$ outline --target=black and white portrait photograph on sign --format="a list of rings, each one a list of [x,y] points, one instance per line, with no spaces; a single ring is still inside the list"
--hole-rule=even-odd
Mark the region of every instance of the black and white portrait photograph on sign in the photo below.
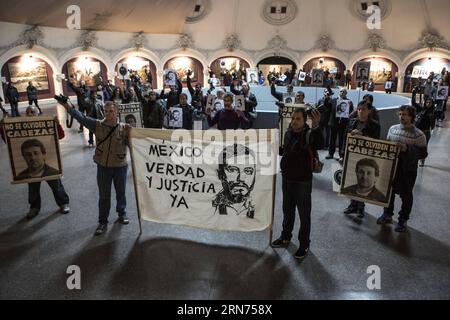
[[[130,78],[130,76],[127,64],[122,63],[118,63],[117,68],[117,75],[119,79],[124,80],[129,80]]]
[[[340,193],[341,194],[355,200],[366,202],[381,206],[387,207],[389,202],[392,189],[392,182],[396,167],[399,148],[395,143],[358,136],[348,136],[347,141],[347,148],[344,163]]]
[[[177,75],[175,70],[171,69],[167,69],[165,70],[164,71],[164,84],[168,86],[174,86],[176,85]]]
[[[306,78],[306,72],[301,72],[303,71],[299,72],[299,80],[300,82],[304,82]]]
[[[183,109],[179,107],[171,107],[169,111],[169,127],[172,128],[182,128],[183,126]]]
[[[32,121],[33,118],[24,117],[20,120],[13,120],[17,118],[6,118],[4,127],[6,134],[12,172],[12,183],[25,183],[56,179],[62,177],[62,169],[56,125],[54,118],[50,117],[43,117],[36,121]]]
[[[349,118],[350,104],[350,100],[343,100],[341,99],[336,102],[336,117],[339,118]]]
[[[369,76],[371,63],[370,61],[361,61],[356,63],[356,81],[367,81],[369,80]]]
[[[218,167],[217,172],[223,188],[214,198],[212,202],[215,212],[221,215],[225,215],[233,213],[237,215],[246,215],[249,219],[254,219],[255,209],[252,200],[251,193],[255,185],[256,171],[256,156],[254,152],[244,145],[236,144],[225,147],[219,157]]]
[[[39,90],[48,90],[49,88],[46,66],[45,62],[35,62],[31,63],[8,63],[9,72],[12,85],[16,87],[19,93],[25,92],[28,85],[29,81],[32,81],[35,87]]]
[[[311,79],[311,84],[314,86],[321,86],[323,85],[324,71],[320,69],[313,69],[311,73],[312,81]]]
[[[207,100],[206,109],[210,109],[213,110],[214,108],[214,103],[216,99],[216,95],[210,94],[207,96]]]
[[[246,71],[247,79],[247,83],[252,86],[256,86],[259,85],[258,74],[258,69],[256,68],[247,68]]]
[[[245,97],[242,95],[237,95],[236,94],[234,103],[235,107],[235,110],[238,110],[244,112],[245,110]]]
[[[142,120],[142,110],[141,105],[138,101],[138,103],[120,104],[118,105],[119,111],[119,118],[120,122],[128,123],[131,127],[136,128],[141,128],[143,127]]]
[[[436,95],[436,100],[446,100],[448,96],[449,88],[448,86],[438,86],[437,92]]]

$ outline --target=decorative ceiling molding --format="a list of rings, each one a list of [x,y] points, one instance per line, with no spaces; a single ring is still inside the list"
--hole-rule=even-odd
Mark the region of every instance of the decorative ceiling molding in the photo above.
[[[227,37],[226,38],[224,42],[224,47],[230,51],[231,52],[235,51],[234,50],[239,48],[241,43],[237,34],[232,34]]]
[[[280,56],[280,51],[287,48],[287,42],[284,38],[279,35],[277,35],[268,41],[266,49],[267,48],[268,48],[274,51],[275,55],[276,56]]]
[[[185,50],[188,48],[194,48],[194,41],[189,35],[185,34],[181,34],[177,42],[177,46],[182,49]]]
[[[137,51],[138,51],[145,47],[148,43],[148,42],[143,32],[142,31],[138,33],[136,33],[134,34],[131,39],[131,46]]]
[[[287,24],[296,18],[298,10],[296,2],[292,0],[266,0],[262,8],[261,13],[263,20],[272,25],[282,25]]]
[[[319,36],[318,40],[316,42],[316,47],[314,48],[317,48],[325,52],[333,48],[334,48],[334,42],[330,36],[326,34]]]
[[[422,48],[427,48],[432,51],[436,48],[450,49],[450,46],[445,40],[439,33],[438,31],[434,30],[425,30],[419,39],[419,43],[417,47],[417,49]]]
[[[36,25],[33,26],[27,29],[21,34],[21,38],[19,40],[20,43],[26,45],[28,49],[32,49],[35,45],[41,45],[44,37],[44,35],[41,29]]]
[[[386,46],[386,42],[383,37],[379,34],[375,32],[370,32],[368,35],[367,42],[367,46],[374,51],[376,51],[379,49],[384,49]]]
[[[88,49],[92,47],[96,47],[98,40],[97,35],[96,37],[96,32],[91,30],[84,30],[81,34],[77,42],[77,46],[82,47],[83,51],[87,51]]]

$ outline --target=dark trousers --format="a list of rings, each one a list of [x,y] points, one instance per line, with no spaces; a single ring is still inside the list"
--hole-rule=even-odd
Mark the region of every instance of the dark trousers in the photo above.
[[[360,210],[364,211],[365,207],[365,203],[360,201],[355,200],[351,200],[349,207],[356,209],[356,210]]]
[[[60,179],[54,180],[48,180],[46,181],[53,193],[56,202],[59,207],[63,205],[69,203],[69,198]],[[28,188],[29,192],[28,195],[30,207],[36,209],[41,209],[41,203],[40,190],[41,182],[34,182],[28,184]]]
[[[16,117],[20,116],[18,106],[18,102],[10,102],[11,111],[11,115],[12,117]]]
[[[395,195],[399,194],[402,202],[401,207],[399,214],[399,218],[405,221],[409,220],[409,219],[413,204],[413,190],[417,174],[418,173],[410,173],[407,177],[398,175],[395,178],[393,184],[393,191],[389,203],[389,207],[384,208],[384,214],[389,216],[393,216],[394,212]],[[397,168],[397,170],[401,170],[401,168]]]
[[[346,126],[340,124],[336,124],[338,125],[331,127],[331,133],[329,147],[329,155],[333,156],[335,152],[336,144],[336,140],[338,137],[338,141],[339,155],[341,157],[343,157],[345,152],[344,147],[344,143],[346,128]]]
[[[93,132],[89,130],[89,138],[88,142],[89,144],[93,144],[94,142],[94,134]]]
[[[282,184],[283,200],[283,229],[281,237],[286,240],[290,240],[292,236],[292,233],[295,221],[295,209],[297,208],[300,218],[300,228],[298,236],[300,247],[305,248],[309,247],[310,241],[311,219],[311,203],[312,181],[304,182],[290,182],[283,178]]]
[[[97,168],[97,181],[99,192],[99,223],[108,223],[108,219],[111,205],[111,185],[113,182],[116,193],[116,210],[120,217],[126,215],[126,193],[125,195],[127,172],[127,166],[119,167],[106,167],[98,165]]]
[[[325,138],[324,144],[324,148],[328,149],[330,140],[331,132],[331,128],[327,125],[320,125],[320,130]]]
[[[29,104],[30,106],[34,103],[37,108],[38,109],[40,114],[42,113],[42,112],[38,104],[38,100],[36,99],[31,99],[30,101],[29,99]]]

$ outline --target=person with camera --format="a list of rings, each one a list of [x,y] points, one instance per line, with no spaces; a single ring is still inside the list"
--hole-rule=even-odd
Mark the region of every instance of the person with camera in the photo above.
[[[368,102],[363,100],[358,104],[356,112],[357,112],[357,117],[351,119],[347,127],[346,133],[351,135],[366,136],[375,139],[380,139],[380,124],[372,118],[370,116],[371,111],[369,107],[370,105]],[[364,217],[365,203],[360,201],[351,200],[350,204],[344,211],[345,214],[351,214],[356,213],[360,219]],[[344,151],[346,144],[346,138],[344,141]]]
[[[86,101],[90,95],[89,91],[90,91],[85,82],[83,81],[80,82],[80,86],[78,88],[72,81],[68,81],[68,84],[70,88],[74,91],[77,97],[77,101],[78,109],[82,114],[86,114]],[[84,129],[83,125],[80,122],[80,125],[78,133],[82,133]]]
[[[61,96],[55,96],[55,98],[68,112],[72,116],[89,129],[95,133],[97,143],[95,153],[93,158],[97,166],[97,182],[99,193],[99,210],[98,225],[94,235],[101,235],[107,231],[111,202],[111,185],[114,181],[114,185],[117,201],[116,210],[118,214],[118,222],[125,225],[129,223],[126,213],[126,196],[125,192],[126,188],[127,168],[127,155],[128,139],[131,125],[118,122],[118,106],[114,103],[109,101],[104,105],[105,117],[104,121],[85,116],[79,111],[69,106],[67,97]]]
[[[281,247],[288,247],[292,237],[292,233],[295,221],[295,211],[297,207],[300,218],[300,229],[298,234],[299,248],[293,256],[298,259],[304,258],[309,251],[310,243],[311,217],[311,200],[313,173],[315,169],[315,153],[323,147],[323,136],[319,129],[320,117],[320,112],[316,110],[309,111],[312,122],[312,129],[306,123],[308,112],[303,108],[296,108],[293,114],[290,128],[285,132],[283,153],[280,165],[282,173],[283,211],[283,229],[280,237],[271,243],[272,247],[276,248]]]
[[[318,102],[318,108],[321,112],[321,116],[319,126],[320,130],[325,137],[324,144],[324,148],[328,150],[330,139],[331,133],[331,129],[328,123],[330,118],[332,107],[332,97],[334,93],[330,88],[326,88],[323,93],[323,97]]]
[[[104,119],[104,103],[99,99],[98,98],[97,92],[96,90],[92,90],[91,89],[89,98],[85,101],[86,111],[87,116],[93,118],[93,119],[102,120]],[[89,138],[88,143],[89,147],[93,147],[94,141],[94,132],[91,130],[89,130]]]
[[[245,110],[244,114],[246,117],[250,122],[250,129],[253,125],[253,123],[257,116],[256,107],[258,103],[257,102],[256,96],[252,93],[250,92],[250,88],[248,84],[244,82],[240,91],[235,88],[235,82],[233,82],[230,88],[230,91],[235,95],[243,95],[245,99]]]

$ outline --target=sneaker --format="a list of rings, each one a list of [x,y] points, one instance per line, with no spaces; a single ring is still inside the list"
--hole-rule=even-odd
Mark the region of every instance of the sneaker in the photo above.
[[[404,219],[399,219],[396,225],[395,230],[397,232],[405,232],[407,229],[407,221],[403,220]]]
[[[329,154],[329,155],[324,158],[328,160],[330,159],[333,159],[334,157],[334,156]]]
[[[60,208],[61,215],[62,214],[68,214],[70,211],[69,205],[67,204],[63,204]]]
[[[357,213],[357,209],[351,206],[347,207],[344,211],[344,214],[348,214]]]
[[[37,216],[38,215],[40,210],[36,208],[30,208],[30,209],[26,216],[27,219],[30,220]]]
[[[122,216],[118,218],[118,222],[125,225],[129,224],[129,220],[126,216]]]
[[[383,214],[377,219],[377,224],[385,225],[384,224],[392,223],[392,216],[387,215]]]
[[[343,158],[339,158],[338,161],[340,165],[343,165],[344,159]]]
[[[96,229],[95,234],[97,236],[102,234],[107,231],[107,224],[101,223],[100,223]]]
[[[285,240],[280,237],[281,238],[279,238],[272,242],[271,246],[275,248],[284,247],[288,247],[290,242],[290,240]]]
[[[299,259],[301,259],[305,257],[309,251],[309,248],[299,248],[294,255],[294,258]]]
[[[89,148],[93,148],[94,147],[93,143],[89,143],[88,146]]]
[[[425,160],[419,160],[419,167],[424,167]]]

